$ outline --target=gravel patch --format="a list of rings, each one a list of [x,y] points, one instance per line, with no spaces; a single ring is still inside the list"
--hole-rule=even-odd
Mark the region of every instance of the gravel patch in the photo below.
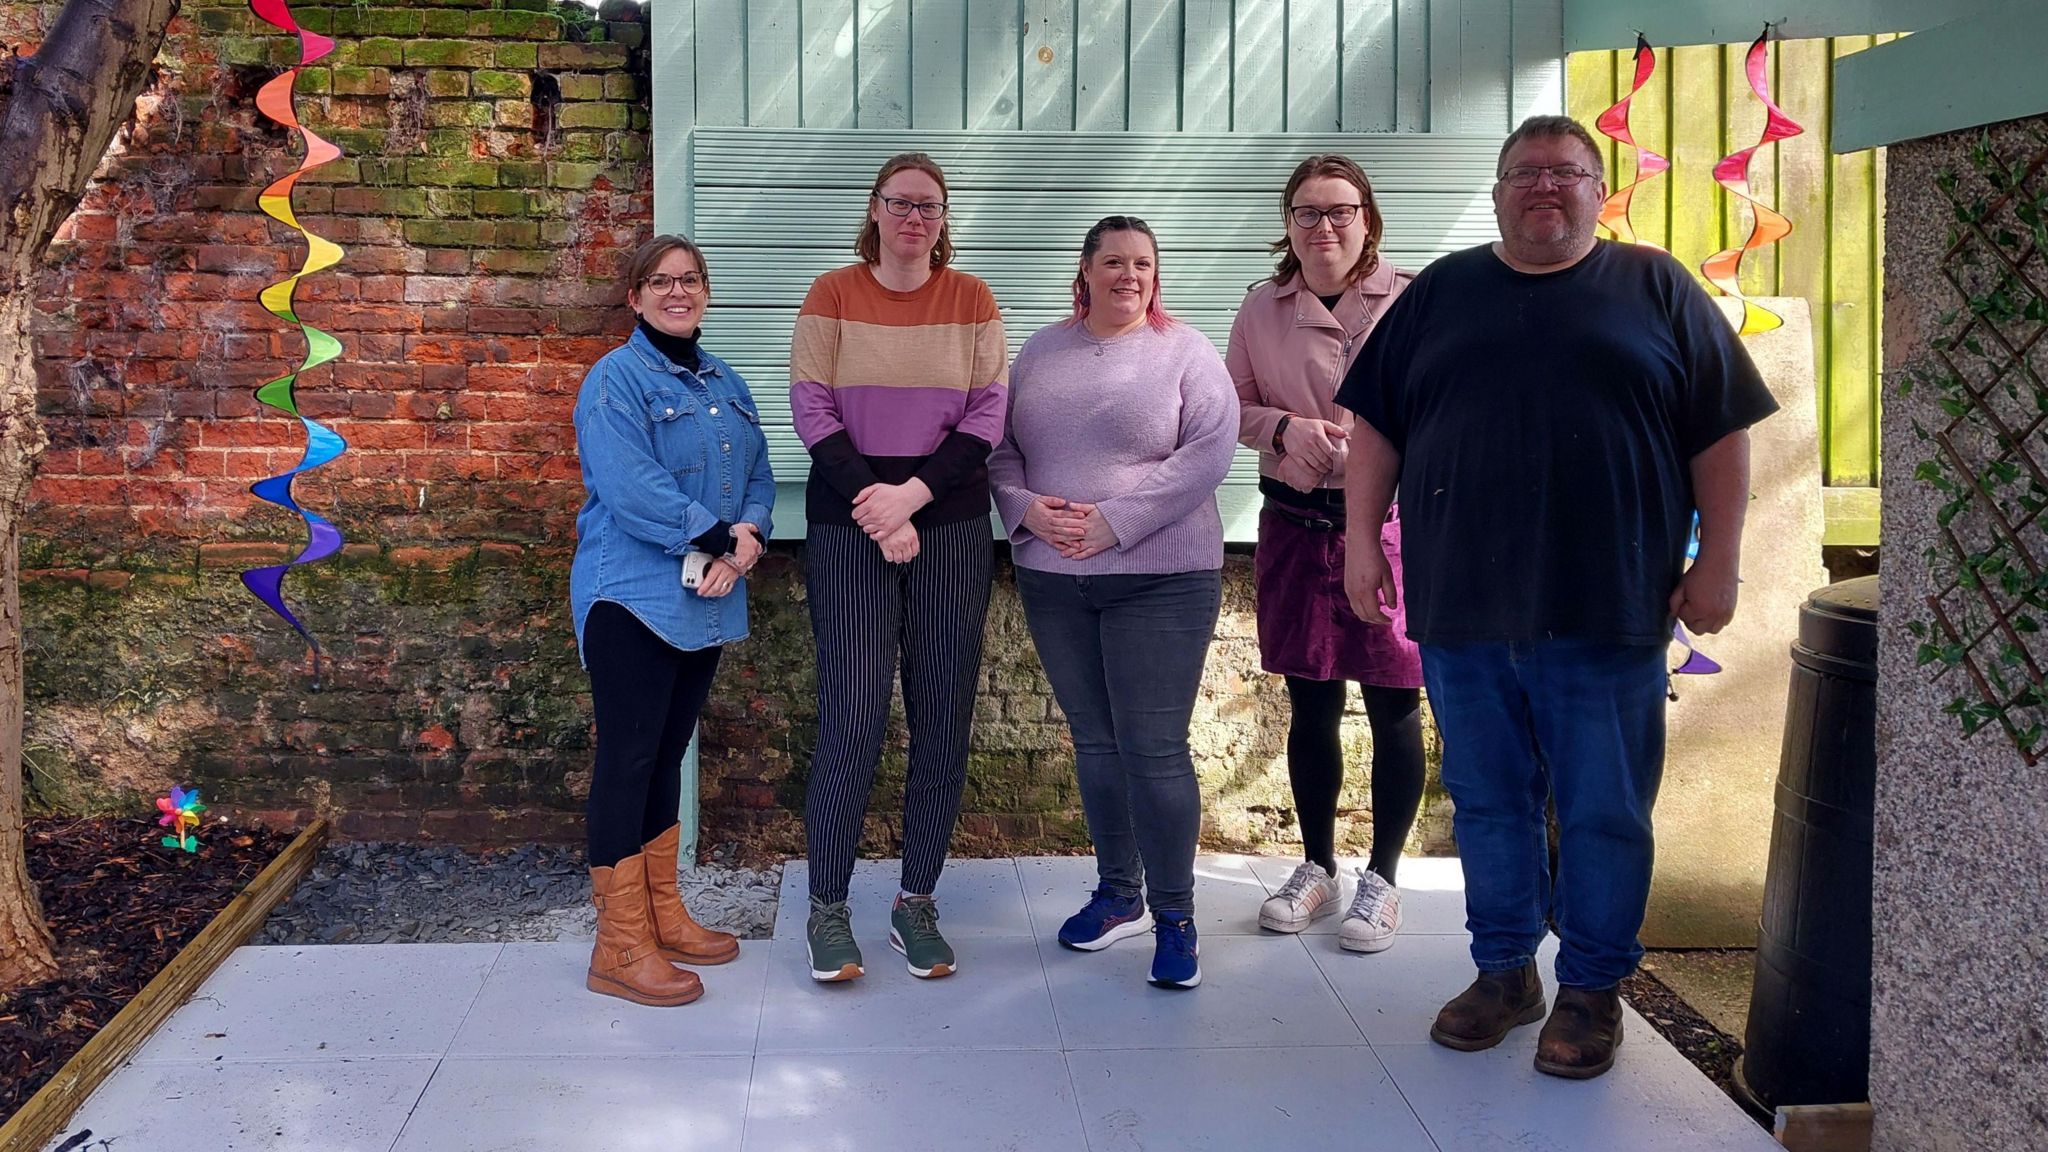
[[[329,844],[289,901],[277,908],[251,943],[284,944],[539,941],[592,938],[596,929],[587,868],[581,847],[537,845],[473,852],[450,846],[403,843]],[[708,864],[683,870],[678,880],[686,903],[700,923],[752,940],[771,937],[781,879],[779,866],[759,870],[722,864],[722,850]]]

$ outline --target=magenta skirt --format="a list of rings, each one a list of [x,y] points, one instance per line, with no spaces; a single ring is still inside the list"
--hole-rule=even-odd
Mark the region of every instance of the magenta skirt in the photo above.
[[[1405,632],[1405,602],[1391,614],[1392,627],[1365,623],[1352,612],[1343,588],[1344,532],[1310,528],[1265,507],[1261,512],[1255,558],[1256,615],[1262,666],[1266,672],[1323,681],[1345,680],[1383,687],[1420,688],[1423,684],[1419,652]],[[1398,516],[1391,516],[1380,532],[1397,584],[1402,578]]]

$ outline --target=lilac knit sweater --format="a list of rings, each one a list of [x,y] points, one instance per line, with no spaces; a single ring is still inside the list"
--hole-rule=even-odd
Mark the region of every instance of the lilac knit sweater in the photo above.
[[[1239,416],[1233,383],[1213,344],[1196,329],[1178,323],[1163,334],[1146,326],[1104,342],[1095,338],[1081,325],[1060,323],[1041,329],[1026,341],[1010,367],[1010,411],[1005,438],[987,461],[991,487],[1018,566],[1073,575],[1202,571],[1221,568],[1224,539],[1215,494],[1232,461]],[[1069,561],[1022,526],[1025,512],[1040,494],[1096,504],[1120,543],[1115,548],[1084,561]]]

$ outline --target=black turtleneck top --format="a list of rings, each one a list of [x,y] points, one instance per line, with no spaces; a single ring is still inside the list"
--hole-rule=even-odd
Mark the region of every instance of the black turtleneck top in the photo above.
[[[701,327],[687,336],[676,336],[660,331],[643,317],[638,322],[638,328],[661,354],[694,374],[701,371],[702,364],[699,345]],[[716,556],[730,555],[737,549],[730,522],[720,520],[691,541],[695,547]]]

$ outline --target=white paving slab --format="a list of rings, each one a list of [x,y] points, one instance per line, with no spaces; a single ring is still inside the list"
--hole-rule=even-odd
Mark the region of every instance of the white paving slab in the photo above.
[[[724,965],[693,968],[706,988],[702,999],[679,1009],[641,1006],[612,996],[593,995],[584,986],[591,950],[588,942],[508,943],[449,1050],[452,1055],[751,1055],[754,1050],[772,944],[765,941],[743,941],[739,957]]]
[[[1397,871],[1402,904],[1403,921],[1400,930],[1404,934],[1467,934],[1462,870],[1457,858],[1429,857],[1407,857],[1402,860]],[[1365,857],[1339,857],[1339,871],[1344,903],[1337,913],[1316,920],[1304,931],[1303,935],[1335,935],[1356,887],[1355,871],[1368,863]],[[1277,891],[1301,861],[1296,857],[1250,857],[1252,869],[1269,890]]]
[[[940,928],[949,939],[967,936],[1030,936],[1033,930],[1014,860],[959,859],[948,862],[934,894],[940,911]],[[892,903],[900,890],[900,862],[896,860],[858,860],[848,892],[849,911],[857,934],[876,929],[886,935]],[[776,937],[802,939],[808,912],[808,867],[804,861],[792,861],[784,867],[775,932]]]
[[[1196,860],[1195,919],[1198,934],[1257,934],[1257,909],[1269,893],[1252,870],[1250,857],[1229,855],[1201,855]],[[1098,881],[1093,856],[1029,858],[1017,861],[1036,933],[1054,939],[1062,922],[1086,904]]]
[[[602,1149],[606,1152],[728,1152],[741,1146],[753,1060],[749,1057],[554,1057],[481,1060],[450,1057],[441,1064],[396,1143],[396,1152],[564,1152],[575,1149]]]
[[[1057,925],[1086,898],[1095,877],[1088,857],[953,862],[941,887],[942,923],[960,956],[960,972],[939,982],[913,979],[885,940],[896,861],[862,862],[854,876],[855,926],[869,974],[845,985],[812,982],[802,942],[803,866],[788,867],[778,940],[746,943],[734,964],[701,969],[706,998],[682,1009],[648,1009],[583,990],[588,942],[242,948],[87,1104],[73,1124],[121,1147],[318,1152],[519,1152],[600,1146],[608,1150],[1116,1149],[1267,1149],[1365,1147],[1406,1152],[1768,1152],[1777,1145],[1630,1009],[1616,1070],[1592,1083],[1564,1082],[1533,1071],[1534,1025],[1486,1054],[1455,1053],[1426,1042],[1429,1020],[1472,977],[1456,861],[1404,861],[1405,934],[1385,953],[1356,956],[1336,948],[1334,920],[1296,937],[1256,930],[1256,907],[1294,861],[1206,855],[1197,866],[1203,986],[1187,992],[1149,987],[1149,937],[1088,955],[1056,947]],[[1555,940],[1538,954],[1552,989]]]
[[[1065,1063],[1058,1051],[973,1051],[763,1055],[757,1058],[743,1152],[873,1152],[896,1149],[930,1149],[948,1152],[1073,1152],[1084,1147],[1081,1125]]]
[[[910,976],[901,957],[873,933],[858,934],[866,975],[848,982],[822,983],[812,980],[802,940],[775,941],[762,1012],[758,1052],[865,1051],[875,1049],[1058,1049],[1059,1040],[1037,942],[1029,937],[984,937],[952,940],[960,966],[953,975],[932,981]]]
[[[1202,985],[1194,989],[1160,989],[1147,984],[1152,954],[1150,938],[1136,938],[1093,953],[1048,949],[1044,963],[1064,1041],[1068,1049],[1358,1046],[1365,1041],[1300,941],[1292,937],[1212,936],[1199,939]]]
[[[46,1149],[54,1149],[80,1131],[92,1131],[86,1148],[138,1152],[160,1149],[187,1152],[386,1152],[435,1069],[435,1058],[390,1058],[348,1061],[223,1062],[128,1065],[99,1087]],[[290,1020],[278,1019],[277,1030],[289,1031]]]
[[[344,945],[293,947],[244,947],[237,950],[138,1052],[136,1063],[225,1060],[330,1059],[349,1057],[439,1056],[446,1052],[503,947],[497,944],[427,944],[406,946]]]
[[[1435,1152],[1435,1146],[1369,1047],[1337,1048],[1075,1051],[1067,1056],[1092,1149],[1170,1149],[1191,1152],[1244,1152],[1256,1149],[1370,1149],[1374,1152]]]
[[[1647,1028],[1629,1020],[1614,1068],[1592,1081],[1569,1081],[1535,1072],[1532,1061],[1535,1037],[1478,1053],[1456,1052],[1431,1043],[1377,1045],[1374,1050],[1442,1152],[1780,1152],[1779,1145],[1667,1043],[1640,1043]]]

